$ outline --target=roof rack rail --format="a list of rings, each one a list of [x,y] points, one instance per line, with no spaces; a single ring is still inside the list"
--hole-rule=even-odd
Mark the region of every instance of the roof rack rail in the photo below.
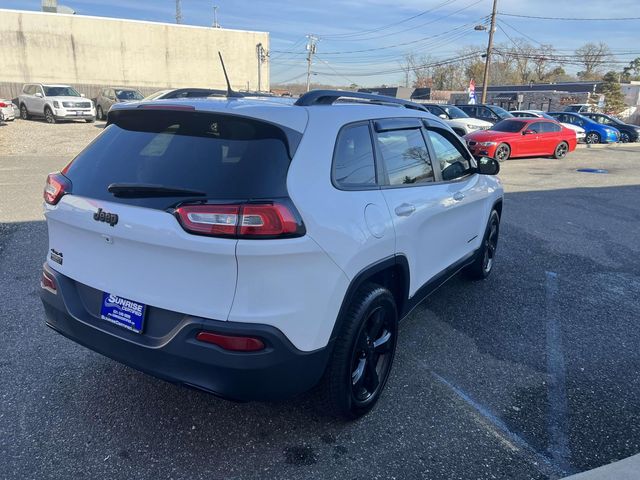
[[[356,92],[336,90],[312,90],[299,97],[294,105],[301,106],[324,105],[331,105],[340,99],[368,100],[367,103],[400,106],[406,108],[423,111],[429,111],[418,103],[392,97],[361,92]]]

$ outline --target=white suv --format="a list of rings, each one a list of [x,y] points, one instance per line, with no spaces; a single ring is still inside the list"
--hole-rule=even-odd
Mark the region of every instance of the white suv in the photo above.
[[[310,389],[320,383],[327,407],[343,417],[355,418],[369,411],[378,399],[391,369],[398,332],[398,321],[451,276],[463,269],[471,278],[484,279],[493,269],[503,197],[494,159],[475,160],[455,133],[442,121],[410,102],[362,93],[312,91],[293,104],[280,99],[190,99],[114,104],[104,132],[60,172],[49,175],[44,194],[50,246],[41,280],[41,294],[49,326],[82,345],[155,376],[235,400],[281,399]]]
[[[18,100],[21,119],[26,120],[32,117],[42,117],[49,123],[55,123],[60,120],[70,120],[83,119],[87,122],[91,123],[95,121],[96,113],[93,102],[79,93],[73,88],[67,85],[25,84]]]

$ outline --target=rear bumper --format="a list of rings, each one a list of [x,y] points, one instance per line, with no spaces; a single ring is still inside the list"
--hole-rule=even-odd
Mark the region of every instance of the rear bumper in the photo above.
[[[88,348],[134,368],[167,381],[202,390],[224,398],[240,401],[285,399],[308,390],[318,383],[324,371],[330,352],[330,346],[310,353],[297,350],[279,329],[265,325],[220,321],[185,315],[180,317],[180,321],[162,336],[152,337],[127,331],[90,314],[76,290],[76,282],[44,266],[55,279],[57,287],[57,295],[45,289],[40,289],[48,326],[70,339]],[[259,352],[234,352],[195,340],[196,334],[203,330],[229,335],[239,335],[260,337],[267,347]]]

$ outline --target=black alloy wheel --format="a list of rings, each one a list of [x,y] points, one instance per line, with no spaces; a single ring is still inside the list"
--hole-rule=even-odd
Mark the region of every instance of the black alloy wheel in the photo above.
[[[557,159],[561,159],[565,157],[567,155],[569,148],[568,144],[565,142],[560,142],[562,143],[558,144],[554,152],[554,158]]]
[[[510,146],[504,143],[501,143],[496,149],[494,156],[494,157],[496,161],[501,162],[507,160],[510,156]]]

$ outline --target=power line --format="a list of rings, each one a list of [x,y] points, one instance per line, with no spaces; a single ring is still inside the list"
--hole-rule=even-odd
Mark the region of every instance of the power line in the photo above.
[[[640,17],[629,17],[607,18],[583,18],[561,17],[548,17],[527,15],[515,14],[500,12],[499,11],[497,15],[513,17],[534,19],[549,20],[572,21],[627,21],[640,20]]]

